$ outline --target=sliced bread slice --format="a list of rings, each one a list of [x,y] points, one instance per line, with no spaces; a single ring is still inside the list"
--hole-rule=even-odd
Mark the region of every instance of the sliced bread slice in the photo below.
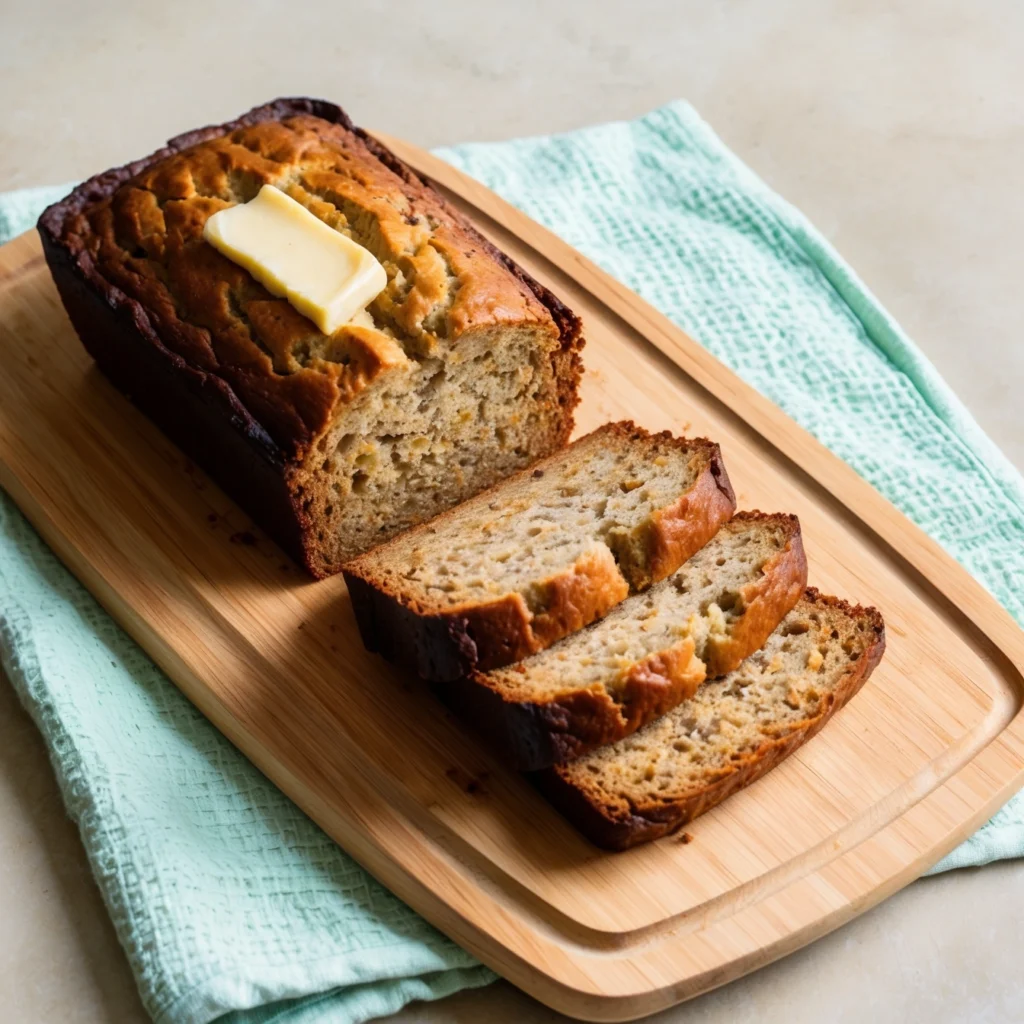
[[[652,435],[628,422],[607,425],[482,494],[346,564],[343,569],[363,641],[367,648],[413,668],[425,679],[441,681],[456,679],[475,667],[484,670],[510,664],[593,622],[631,593],[667,576],[708,541],[735,510],[735,499],[717,445],[707,440],[678,439],[667,433]]]
[[[731,518],[706,546],[689,559],[673,576],[622,602],[602,619],[517,664],[450,683],[440,692],[456,711],[460,711],[496,745],[501,755],[516,767],[528,771],[576,757],[593,748],[626,736],[691,696],[704,679],[729,672],[760,647],[801,596],[808,573],[796,516],[744,511]]]
[[[760,650],[722,680],[705,684],[693,698],[631,736],[570,763],[551,768],[535,776],[543,792],[595,845],[620,850],[669,834],[767,773],[818,731],[861,687],[881,658],[886,644],[882,616],[873,608],[852,607],[838,598],[823,596],[811,588]]]

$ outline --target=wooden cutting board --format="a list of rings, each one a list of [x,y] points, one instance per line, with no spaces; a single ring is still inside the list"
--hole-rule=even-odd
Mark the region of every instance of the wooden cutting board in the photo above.
[[[748,972],[826,933],[908,883],[982,823],[1024,780],[1024,637],[1009,615],[958,565],[838,459],[668,321],[565,244],[459,172],[409,145],[386,139],[404,159],[436,180],[485,233],[584,316],[588,341],[580,431],[626,416],[647,427],[708,436],[720,440],[741,507],[797,512],[802,520],[812,582],[825,591],[882,608],[888,625],[888,655],[862,692],[822,733],[772,774],[688,827],[689,844],[673,837],[620,855],[601,852],[582,839],[517,775],[502,768],[425,690],[361,648],[342,579],[312,583],[94,369],[64,315],[33,232],[0,248],[0,481],[67,565],[216,726],[368,870],[451,937],[531,995],[568,1014],[594,1020],[624,1020],[651,1013]]]

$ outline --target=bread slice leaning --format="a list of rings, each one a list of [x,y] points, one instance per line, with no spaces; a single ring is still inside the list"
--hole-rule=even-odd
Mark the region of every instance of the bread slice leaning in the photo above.
[[[737,514],[672,576],[623,601],[599,621],[513,666],[472,675],[440,687],[442,696],[495,746],[503,759],[522,770],[539,769],[624,737],[691,696],[704,679],[732,671],[747,656],[759,648],[803,593],[808,576],[798,520],[789,515],[746,512]]]
[[[720,681],[706,683],[693,698],[630,737],[569,763],[540,772],[535,778],[543,792],[595,845],[619,851],[669,834],[767,773],[818,731],[857,692],[882,657],[885,646],[884,620],[875,609],[855,607],[810,588],[761,650]]]
[[[514,662],[597,620],[629,594],[667,576],[710,540],[735,509],[735,499],[717,445],[707,440],[676,439],[670,433],[650,434],[628,422],[605,425],[557,453],[457,507],[346,564],[343,570],[365,647],[414,669],[423,679],[450,681],[475,668],[486,670]]]

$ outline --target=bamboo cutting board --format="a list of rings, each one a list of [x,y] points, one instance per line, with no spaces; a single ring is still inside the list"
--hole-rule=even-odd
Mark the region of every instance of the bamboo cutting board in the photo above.
[[[579,431],[625,416],[649,428],[709,436],[721,443],[741,507],[796,512],[802,521],[812,583],[832,593],[882,608],[888,628],[888,654],[860,694],[820,735],[769,776],[688,827],[689,844],[672,837],[619,855],[598,851],[571,829],[521,778],[501,767],[419,686],[361,648],[342,579],[312,583],[94,369],[64,315],[33,232],[0,248],[0,481],[67,565],[221,731],[382,882],[483,961],[540,1000],[572,1016],[613,1021],[643,1016],[734,978],[821,936],[905,885],[976,828],[1024,782],[1024,635],[980,585],[839,460],[649,306],[542,228],[454,169],[405,143],[385,139],[409,163],[434,178],[483,231],[584,317],[588,342]]]

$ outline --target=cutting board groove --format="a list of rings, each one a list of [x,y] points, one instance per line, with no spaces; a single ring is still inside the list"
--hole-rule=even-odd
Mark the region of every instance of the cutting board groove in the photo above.
[[[520,777],[503,769],[424,689],[361,649],[342,580],[312,583],[94,369],[63,314],[33,234],[0,248],[0,481],[61,558],[216,726],[383,883],[512,982],[565,1013],[594,1020],[625,1020],[656,1011],[747,972],[826,933],[912,880],[985,820],[1024,780],[1024,636],[1010,617],[960,566],[837,458],[671,323],[556,237],[453,168],[399,140],[385,139],[410,164],[430,176],[480,228],[583,316],[588,340],[579,431],[626,416],[650,428],[710,436],[721,442],[741,507],[797,512],[803,525],[812,582],[823,590],[882,608],[888,627],[889,653],[863,691],[820,735],[769,776],[688,827],[692,843],[669,839],[622,854],[605,854],[585,842]]]

